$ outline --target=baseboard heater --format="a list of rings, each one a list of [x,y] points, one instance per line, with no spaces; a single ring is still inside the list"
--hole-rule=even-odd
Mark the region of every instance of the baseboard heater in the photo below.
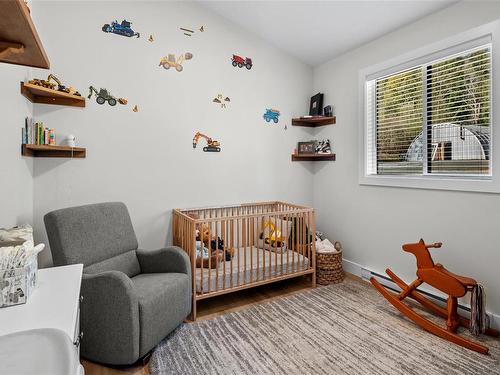
[[[401,288],[394,283],[388,276],[380,274],[365,268],[361,268],[361,278],[364,280],[369,282],[370,278],[374,277],[383,285],[387,288],[397,293],[401,292]],[[440,296],[417,288],[417,291],[423,295],[433,299],[436,301],[441,303],[446,306],[447,299]],[[461,305],[459,301],[458,308],[462,310],[470,313],[470,307],[462,304]]]

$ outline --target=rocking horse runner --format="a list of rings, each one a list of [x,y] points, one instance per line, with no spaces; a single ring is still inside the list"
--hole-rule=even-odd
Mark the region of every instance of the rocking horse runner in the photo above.
[[[487,347],[458,335],[456,331],[459,326],[469,328],[473,331],[495,337],[499,336],[500,332],[485,326],[484,320],[480,319],[484,311],[476,311],[477,306],[485,306],[482,302],[477,303],[477,299],[482,297],[482,289],[474,279],[457,275],[447,270],[440,264],[434,264],[428,248],[441,248],[442,243],[427,244],[421,239],[418,243],[402,245],[403,250],[414,254],[417,260],[417,279],[408,285],[389,269],[385,270],[389,277],[403,290],[398,294],[390,292],[373,277],[369,279],[376,289],[395,307],[402,313],[424,329],[442,338],[467,348],[485,354],[489,353]],[[446,329],[423,317],[403,302],[406,297],[411,297],[427,309],[440,316],[447,319]],[[422,283],[426,283],[449,295],[448,296],[446,309],[432,302],[416,290]],[[457,299],[464,296],[469,291],[473,292],[473,304],[471,303],[471,320],[465,318],[459,315],[457,311],[458,305]],[[477,323],[472,320],[477,317]]]

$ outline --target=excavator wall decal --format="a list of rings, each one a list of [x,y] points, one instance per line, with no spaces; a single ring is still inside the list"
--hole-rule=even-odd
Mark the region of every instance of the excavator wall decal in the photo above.
[[[220,142],[216,140],[214,140],[206,135],[200,132],[197,132],[193,138],[193,148],[196,148],[198,143],[201,138],[205,139],[207,143],[207,146],[203,147],[203,151],[206,152],[220,152],[221,150],[220,146],[221,146]]]

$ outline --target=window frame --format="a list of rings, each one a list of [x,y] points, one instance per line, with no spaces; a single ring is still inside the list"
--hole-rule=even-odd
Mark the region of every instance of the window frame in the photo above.
[[[359,163],[359,184],[398,187],[483,192],[500,193],[500,156],[495,151],[500,148],[500,137],[495,137],[496,119],[495,110],[500,103],[497,99],[499,96],[500,70],[495,68],[495,62],[500,61],[500,21],[496,21],[415,50],[400,56],[360,70],[359,75],[359,118],[361,122],[359,137],[360,158]],[[369,151],[373,150],[367,140],[370,128],[367,123],[374,120],[368,117],[367,111],[368,96],[367,83],[376,79],[451,56],[469,49],[476,48],[487,44],[491,45],[490,117],[490,175],[478,175],[468,176],[464,175],[434,174],[425,173],[427,161],[424,157],[424,167],[422,175],[386,175],[368,174],[368,168],[370,164]],[[426,106],[424,105],[424,120],[426,117]],[[371,130],[376,132],[376,127],[372,125]],[[375,102],[371,105],[375,106]]]

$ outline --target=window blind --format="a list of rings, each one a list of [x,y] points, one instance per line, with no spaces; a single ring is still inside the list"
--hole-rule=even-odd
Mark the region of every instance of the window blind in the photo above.
[[[383,175],[427,175],[434,174],[457,175],[491,175],[490,130],[491,45],[486,45],[459,53],[406,70],[371,80],[366,83],[367,146],[367,173]]]

